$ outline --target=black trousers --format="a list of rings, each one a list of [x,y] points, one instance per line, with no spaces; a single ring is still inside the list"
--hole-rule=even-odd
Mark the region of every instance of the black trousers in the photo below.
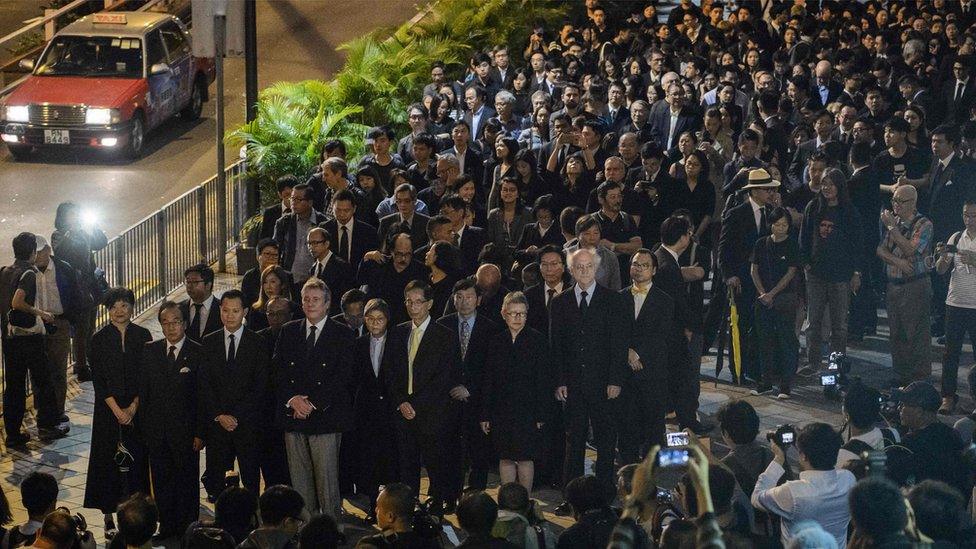
[[[164,534],[175,534],[182,535],[190,524],[199,519],[199,455],[192,448],[189,440],[185,448],[175,449],[164,443],[149,443],[149,458],[153,492],[159,514],[160,532]]]
[[[566,450],[563,479],[564,485],[573,479],[583,475],[585,460],[586,444],[590,426],[592,428],[597,454],[595,471],[598,479],[608,486],[613,486],[616,433],[614,421],[618,404],[616,400],[607,399],[603,392],[603,398],[592,399],[581,393],[575,395],[571,392],[566,402],[565,415],[566,435]]]
[[[429,497],[438,502],[456,501],[460,494],[456,486],[458,450],[460,442],[456,419],[446,420],[436,433],[424,432],[418,427],[414,420],[407,420],[401,417],[397,421],[397,445],[399,456],[400,480],[414,489],[415,493],[420,494],[421,467],[426,467],[429,483]]]
[[[848,334],[863,335],[867,333],[876,331],[877,325],[877,311],[880,300],[879,295],[885,283],[883,278],[878,278],[877,273],[872,269],[867,269],[861,275],[861,286],[858,292],[851,295],[848,322]]]
[[[698,400],[700,391],[699,387],[700,365],[692,364],[688,348],[688,340],[683,333],[673,335],[674,340],[668,347],[669,356],[667,377],[665,387],[667,388],[666,399],[670,404],[670,408],[674,410],[680,425],[685,426],[694,424],[697,420]]]
[[[945,328],[946,343],[943,360],[942,389],[942,396],[951,397],[956,395],[958,383],[958,370],[962,346],[964,342],[965,335],[968,333],[971,342],[976,342],[976,309],[963,308],[946,305]]]
[[[52,427],[57,425],[58,419],[49,361],[45,357],[43,335],[35,335],[9,337],[3,339],[4,363],[4,389],[2,398],[5,430],[7,436],[19,435],[26,411],[26,398],[27,376],[29,371],[35,390],[34,401],[36,409],[36,418],[38,427]]]
[[[541,457],[536,466],[536,485],[541,486],[545,485],[562,487],[563,469],[565,460],[566,432],[564,421],[564,410],[562,404],[552,398],[550,405],[550,411],[547,417],[548,421],[543,425],[542,433],[543,441]]]
[[[945,303],[948,294],[949,274],[940,275],[933,269],[930,274],[932,285],[931,312],[932,316],[931,326],[933,334],[944,334],[947,330],[945,325],[946,323],[947,307]]]
[[[208,493],[217,497],[225,487],[225,472],[235,469],[235,457],[238,463],[240,477],[242,485],[254,494],[259,494],[260,480],[260,467],[258,442],[261,438],[255,433],[251,436],[246,436],[241,433],[226,431],[216,423],[211,428],[207,438],[206,459],[207,472],[206,479]]]
[[[260,470],[266,486],[283,485],[291,485],[290,476],[284,442],[284,434],[279,428],[268,426],[262,433],[262,438],[258,458]]]
[[[633,379],[625,383],[620,398],[621,400],[618,413],[618,447],[622,465],[640,462],[648,449],[656,445],[664,446],[666,427],[665,419],[666,413],[666,392],[667,380],[662,378],[653,380]]]
[[[489,436],[484,433],[480,426],[479,412],[474,404],[463,403],[461,423],[461,443],[458,458],[454,460],[457,466],[455,474],[455,492],[461,493],[465,478],[465,469],[470,466],[467,477],[467,487],[480,490],[486,489],[488,474],[491,467],[493,451]]]

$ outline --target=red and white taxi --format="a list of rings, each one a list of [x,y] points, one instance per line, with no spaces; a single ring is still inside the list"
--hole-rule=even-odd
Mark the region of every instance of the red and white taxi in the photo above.
[[[36,147],[83,147],[116,150],[133,159],[141,154],[147,133],[177,113],[187,121],[199,117],[214,75],[212,60],[196,58],[192,55],[189,32],[180,20],[169,14],[134,12],[111,12],[89,15],[69,25],[56,34],[36,61],[25,60],[20,63],[32,72],[25,81],[3,100],[0,110],[0,135],[14,158],[24,158]]]

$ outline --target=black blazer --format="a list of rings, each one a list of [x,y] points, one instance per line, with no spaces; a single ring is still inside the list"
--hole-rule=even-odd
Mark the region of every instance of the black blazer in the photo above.
[[[196,333],[192,334],[188,328],[191,320],[190,312],[191,304],[189,299],[179,304],[179,307],[183,318],[187,326],[186,336],[192,341],[197,343],[201,343],[202,339],[214,331],[220,330],[223,326],[220,316],[219,305],[219,299],[215,295],[210,309],[208,312],[207,320],[201,335]]]
[[[191,449],[193,437],[204,438],[206,427],[199,414],[197,388],[201,356],[201,346],[186,337],[175,362],[170,365],[167,356],[169,345],[166,338],[146,343],[141,358],[140,403],[138,414],[141,418],[139,425],[149,445],[165,445],[176,451],[177,455]]]
[[[459,407],[449,394],[452,389],[462,383],[461,361],[457,337],[448,329],[431,318],[418,347],[413,366],[413,393],[408,395],[408,345],[413,321],[407,321],[396,326],[389,332],[388,351],[393,356],[393,367],[386,379],[395,409],[405,402],[410,402],[417,415],[407,422],[424,434],[440,434],[454,426]]]
[[[971,75],[965,87],[962,95],[958,100],[954,98],[958,81],[954,78],[945,82],[943,89],[943,98],[945,113],[945,117],[944,121],[948,123],[961,123],[967,120],[969,116],[969,110],[976,99],[976,79]]]
[[[295,214],[290,213],[284,215],[276,222],[273,237],[278,242],[280,253],[280,265],[286,270],[291,271],[295,257],[297,223]],[[311,227],[326,222],[326,216],[319,211],[313,210],[310,216]]]
[[[540,248],[550,244],[562,247],[565,243],[565,239],[558,227],[558,223],[555,219],[549,229],[544,236],[540,236],[538,229],[538,222],[533,222],[529,223],[524,226],[516,247],[519,250],[524,250],[532,246]]]
[[[631,291],[632,286],[620,290],[620,294],[629,315],[628,346],[636,352],[640,358],[643,369],[633,374],[635,378],[644,381],[661,381],[666,378],[669,362],[668,342],[673,330],[674,300],[655,283],[650,288],[639,313],[635,319],[633,314],[634,296]]]
[[[238,428],[231,433],[235,438],[243,438],[257,442],[259,435],[268,423],[262,412],[269,395],[270,385],[269,379],[270,359],[266,343],[261,336],[244,327],[237,345],[234,363],[228,363],[224,343],[224,329],[205,336],[202,345],[202,359],[200,365],[199,388],[201,421],[214,429],[222,429],[214,418],[223,414],[234,416],[238,422]]]
[[[414,249],[424,246],[428,243],[427,227],[430,217],[416,212],[413,215],[410,231],[411,239]],[[383,217],[380,221],[377,234],[380,242],[385,242],[386,237],[393,226],[401,223],[401,217],[399,213],[394,213]]]
[[[305,352],[306,332],[306,320],[297,320],[286,323],[282,328],[277,341],[272,361],[276,391],[275,400],[277,424],[286,432],[299,432],[310,435],[343,432],[354,428],[353,399],[355,391],[355,378],[352,354],[353,336],[351,330],[329,319],[325,323],[311,352]],[[305,420],[293,418],[287,403],[295,395],[307,395],[309,400],[317,409]]]
[[[464,169],[462,173],[470,175],[475,182],[477,187],[482,185],[484,174],[484,159],[481,154],[480,146],[478,145],[473,133],[464,155]],[[451,154],[457,157],[458,155],[456,148],[452,146],[439,152],[438,155]],[[479,188],[478,192],[486,196],[488,189]],[[488,118],[483,118],[482,121],[486,122]]]
[[[582,392],[592,403],[606,400],[607,385],[621,386],[626,376],[627,335],[626,326],[626,316],[617,293],[597,284],[589,300],[588,308],[585,318],[581,313],[577,302],[574,285],[552,299],[550,303],[551,348],[554,367],[554,387],[567,386],[570,399]]]
[[[466,276],[473,275],[479,266],[478,258],[487,240],[487,234],[484,228],[469,225],[464,228],[459,242],[460,246],[462,265],[462,271]]]
[[[465,112],[463,119],[467,124],[471,131],[471,138],[473,141],[481,138],[485,124],[492,118],[497,116],[496,112],[492,107],[484,103],[481,117],[479,118],[478,127],[473,127],[473,114],[469,111]]]
[[[348,328],[352,331],[354,338],[358,338],[368,333],[366,329],[365,324],[361,325],[358,330],[353,330],[348,324],[343,314],[339,313],[330,317],[332,320],[341,325]]]
[[[653,279],[653,287],[662,291],[670,297],[673,301],[675,325],[673,327],[676,331],[683,334],[683,329],[691,329],[687,300],[687,289],[678,263],[672,255],[661,245],[654,253],[658,263]]]
[[[349,243],[350,255],[348,262],[355,272],[359,267],[364,255],[370,251],[379,249],[379,241],[377,237],[377,229],[369,224],[358,220],[354,220],[351,242]],[[330,234],[330,248],[335,254],[339,255],[339,229],[337,221],[334,218],[321,225]]]
[[[545,300],[546,287],[544,282],[540,282],[524,291],[528,304],[528,313],[527,326],[532,328],[546,336],[547,342],[550,337],[550,322],[549,309]],[[571,277],[566,273],[563,282],[563,289],[569,287],[571,283]]]
[[[755,220],[751,202],[747,199],[741,204],[729,210],[722,222],[719,244],[719,259],[722,275],[726,279],[733,277],[739,277],[745,287],[752,288],[749,258],[755,243],[760,236]]]
[[[355,272],[347,262],[333,252],[321,273],[321,278],[327,285],[331,292],[331,298],[329,310],[329,315],[333,315],[341,312],[341,298],[344,292],[352,287],[355,283]],[[309,271],[309,276],[314,276],[317,265],[314,261]]]
[[[515,76],[515,68],[510,64],[503,79],[500,70],[496,67],[492,67],[489,71],[489,78],[496,86],[508,90],[512,90]]]
[[[657,112],[652,112],[649,121],[652,133],[651,138],[655,141],[663,148],[668,148],[668,138],[671,128],[671,122],[670,107]],[[680,111],[676,121],[676,125],[673,134],[673,141],[672,146],[676,146],[679,135],[686,131],[698,131],[701,127],[702,121],[701,117],[692,109],[686,106]]]
[[[485,315],[477,314],[474,326],[470,336],[467,351],[461,361],[462,368],[461,383],[468,389],[472,396],[468,403],[473,405],[475,410],[479,410],[484,380],[486,358],[492,351],[489,344],[492,336],[499,331],[500,327]],[[453,313],[440,318],[437,322],[449,330],[453,335],[460,351],[460,338],[458,314]]]
[[[259,236],[260,239],[271,238],[274,236],[274,231],[277,221],[282,217],[284,208],[280,201],[274,205],[264,209],[262,212],[262,218]]]
[[[392,420],[396,404],[393,403],[388,390],[387,377],[394,368],[393,357],[389,351],[390,338],[388,332],[384,345],[378,374],[374,373],[370,355],[370,336],[368,332],[355,339],[353,351],[355,374],[356,395],[355,400],[355,418],[357,426],[364,426],[388,429],[392,434],[393,424]],[[375,429],[367,429],[373,433]]]
[[[961,158],[958,151],[937,179],[935,174],[939,167],[938,158],[934,159],[929,171],[929,202],[927,216],[933,223],[933,237],[935,242],[944,242],[955,232],[964,228],[961,214],[965,200],[973,197],[973,172],[975,167],[972,160]]]

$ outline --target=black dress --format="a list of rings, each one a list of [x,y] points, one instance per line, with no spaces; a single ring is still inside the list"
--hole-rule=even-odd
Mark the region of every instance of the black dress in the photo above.
[[[545,414],[548,402],[552,398],[547,380],[550,372],[546,337],[532,328],[524,327],[513,343],[510,332],[507,328],[492,337],[489,347],[491,351],[486,360],[483,399],[482,421],[490,421],[490,435],[499,458],[509,460],[535,460],[539,454],[542,433],[535,424],[546,421]]]
[[[136,427],[139,420],[138,411],[132,425],[121,427],[105,400],[112,396],[121,408],[129,406],[138,393],[140,360],[144,345],[152,340],[151,332],[131,322],[126,328],[124,350],[121,334],[113,324],[107,325],[93,335],[90,358],[95,396],[90,452],[84,500],[84,508],[100,509],[103,513],[114,512],[118,504],[129,494],[137,492],[149,493],[148,458],[143,441]],[[123,486],[122,478],[115,460],[120,434],[126,447],[135,459],[127,478],[127,486]]]

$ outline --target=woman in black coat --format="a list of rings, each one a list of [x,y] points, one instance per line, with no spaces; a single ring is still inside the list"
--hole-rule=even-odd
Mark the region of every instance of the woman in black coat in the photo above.
[[[517,481],[531,492],[534,473],[534,461],[540,453],[541,429],[545,421],[545,404],[551,396],[546,382],[549,371],[547,341],[541,333],[526,326],[528,303],[523,292],[510,292],[503,300],[502,313],[507,329],[493,336],[489,348],[493,349],[486,359],[481,426],[485,433],[490,435],[499,458],[500,484]]]
[[[117,530],[112,516],[118,504],[130,494],[138,492],[149,493],[148,457],[142,440],[135,426],[137,420],[140,358],[144,347],[152,338],[149,331],[131,322],[135,298],[133,292],[125,288],[113,288],[106,293],[104,305],[108,308],[110,323],[93,335],[90,355],[95,395],[89,460],[84,501],[84,507],[98,509],[104,514],[106,533],[110,535]],[[116,461],[116,455],[119,451],[120,436],[123,445],[131,456],[128,474],[124,478]]]
[[[393,404],[387,391],[385,377],[393,366],[391,354],[385,352],[389,343],[388,332],[390,309],[383,299],[371,299],[364,308],[364,322],[367,333],[356,339],[354,346],[355,376],[358,389],[355,401],[356,428],[349,435],[357,458],[356,489],[369,497],[370,506],[366,519],[369,524],[376,523],[375,508],[379,486],[398,481],[396,440],[394,435],[396,418]],[[371,352],[376,349],[375,363]]]

